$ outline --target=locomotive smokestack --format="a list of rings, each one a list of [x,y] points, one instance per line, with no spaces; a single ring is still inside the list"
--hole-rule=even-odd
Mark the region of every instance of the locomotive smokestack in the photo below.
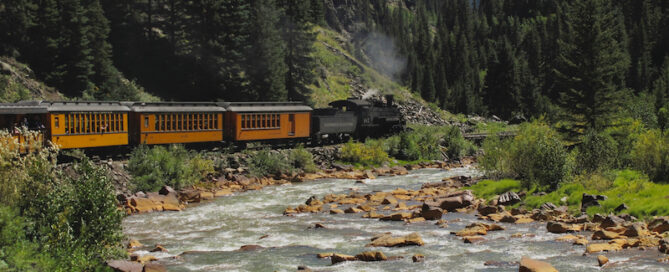
[[[385,96],[386,100],[387,106],[392,106],[392,105],[394,101],[394,95],[387,95]]]

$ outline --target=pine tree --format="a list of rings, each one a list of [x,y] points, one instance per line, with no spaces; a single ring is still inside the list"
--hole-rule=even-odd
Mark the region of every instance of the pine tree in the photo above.
[[[565,117],[568,122],[565,128],[572,136],[582,135],[589,128],[600,130],[610,126],[614,117],[620,110],[621,94],[625,84],[625,74],[629,66],[629,57],[625,49],[625,33],[619,12],[608,0],[576,0],[571,5],[565,19],[567,33],[558,41],[565,49],[559,57],[560,65],[556,70],[557,75],[560,80],[561,105],[568,114]]]
[[[19,50],[26,45],[28,37],[26,34],[32,25],[31,12],[36,8],[34,3],[32,1],[20,0],[5,0],[0,5],[0,55],[19,56]]]
[[[497,115],[503,119],[508,120],[515,113],[520,111],[521,101],[522,83],[520,80],[520,68],[511,44],[508,39],[503,38],[500,42],[497,58],[488,65],[489,69],[485,79],[485,101],[491,113]]]
[[[252,0],[253,20],[253,30],[251,31],[252,53],[249,57],[249,69],[250,87],[253,91],[252,99],[257,100],[284,101],[288,99],[285,84],[287,68],[285,62],[285,47],[284,42],[281,38],[281,34],[276,26],[279,24],[281,14],[274,0]]]
[[[310,55],[313,51],[313,43],[316,37],[308,21],[306,20],[308,12],[309,0],[281,0],[279,5],[285,9],[285,15],[282,25],[283,35],[286,46],[285,62],[287,67],[286,80],[286,87],[289,100],[310,101],[310,91],[308,87],[314,80],[314,76],[312,70],[315,65],[314,58]]]

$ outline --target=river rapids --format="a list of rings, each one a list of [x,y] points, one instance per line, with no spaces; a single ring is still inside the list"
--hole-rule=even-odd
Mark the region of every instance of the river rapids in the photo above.
[[[362,214],[299,214],[295,216],[283,216],[284,208],[302,205],[312,194],[320,198],[329,193],[342,194],[355,190],[363,194],[375,191],[388,191],[400,188],[417,190],[424,183],[441,181],[445,177],[479,174],[475,168],[457,168],[446,171],[439,169],[421,169],[404,176],[382,177],[361,184],[351,180],[326,179],[280,186],[269,186],[261,190],[244,192],[196,205],[191,205],[184,211],[141,214],[129,216],[123,222],[124,232],[130,238],[138,240],[147,247],[135,252],[140,255],[149,254],[159,258],[159,262],[167,266],[169,271],[295,271],[298,266],[306,266],[315,271],[518,271],[518,261],[524,256],[548,262],[560,271],[599,271],[596,255],[583,256],[584,247],[565,242],[554,242],[560,235],[546,232],[546,223],[538,222],[520,225],[501,223],[507,230],[488,233],[482,243],[467,244],[449,232],[461,230],[470,223],[479,221],[474,214],[448,213],[442,217],[448,221],[448,228],[441,228],[430,221],[412,224],[361,218]],[[605,254],[612,262],[602,270],[608,271],[669,271],[669,266],[655,261],[662,256],[655,247],[645,251],[630,249]],[[426,243],[422,247],[372,248],[364,247],[374,235],[386,232],[401,236],[417,231]],[[315,254],[331,252],[353,255],[370,250],[382,251],[388,256],[403,256],[403,259],[383,262],[345,262],[332,266],[329,259],[318,259]],[[243,245],[258,245],[265,248],[251,251],[237,251]],[[169,252],[147,252],[155,244],[163,245]],[[426,259],[422,262],[413,264],[411,256],[422,253]],[[315,223],[326,225],[326,229],[312,229]],[[516,233],[526,234],[521,238],[511,238]]]

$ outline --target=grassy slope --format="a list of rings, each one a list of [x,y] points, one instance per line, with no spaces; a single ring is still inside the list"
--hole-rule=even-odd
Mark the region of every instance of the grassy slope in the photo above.
[[[644,176],[636,171],[624,170],[615,172],[615,177],[612,184],[603,187],[588,183],[573,182],[564,184],[557,190],[543,196],[536,196],[529,193],[523,203],[529,208],[537,208],[548,201],[558,205],[567,205],[572,213],[580,213],[580,206],[583,193],[606,195],[608,199],[600,202],[602,207],[589,207],[586,212],[591,215],[598,213],[606,214],[613,213],[615,208],[624,203],[630,208],[620,213],[628,213],[639,218],[645,218],[658,215],[669,215],[669,184],[659,184],[651,182]],[[499,181],[485,180],[469,188],[479,197],[490,199],[497,195],[509,191],[520,192],[522,188],[519,181],[506,179]],[[561,203],[561,199],[566,197],[566,203]],[[599,187],[604,189],[596,189],[592,187]]]
[[[424,101],[410,92],[404,87],[356,59],[351,51],[353,46],[347,42],[343,36],[335,31],[318,26],[314,29],[317,34],[317,39],[314,45],[315,51],[314,56],[317,60],[317,66],[314,72],[317,78],[317,83],[309,87],[313,90],[312,99],[317,107],[327,106],[329,102],[340,99],[345,99],[349,97],[353,88],[352,84],[361,84],[365,90],[371,89],[378,90],[380,94],[395,94],[396,100],[401,101],[412,98],[418,100],[427,105]]]
[[[43,83],[35,79],[31,69],[25,64],[19,62],[12,58],[0,57],[0,61],[10,66],[10,70],[9,74],[0,74],[0,103],[10,102],[15,102],[23,100],[33,100],[37,99],[52,100],[63,100],[64,96],[56,91],[55,89],[47,86]]]

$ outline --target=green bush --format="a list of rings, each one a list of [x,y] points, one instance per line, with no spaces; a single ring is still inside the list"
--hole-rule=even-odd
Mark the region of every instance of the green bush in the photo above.
[[[106,170],[95,165],[86,158],[80,162],[76,163],[70,176],[60,178],[49,190],[46,194],[41,195],[32,201],[32,206],[29,210],[25,211],[25,215],[33,220],[35,227],[30,234],[44,244],[43,248],[59,260],[58,266],[76,271],[90,271],[102,265],[105,260],[112,258],[118,258],[125,255],[121,243],[123,238],[121,222],[123,214],[117,209],[114,188]]]
[[[640,135],[646,131],[643,124],[640,120],[630,119],[628,118],[620,120],[613,126],[607,129],[604,133],[611,135],[617,144],[617,149],[615,162],[616,162],[615,168],[621,169],[628,168],[632,165],[633,160],[631,154],[632,154],[632,150]]]
[[[661,182],[666,182],[669,176],[669,137],[665,135],[659,130],[650,130],[645,133],[641,134],[631,150],[632,165],[634,168],[642,171],[650,177],[652,181]]]
[[[494,179],[509,178],[513,178],[516,176],[511,167],[511,159],[512,139],[501,139],[498,137],[489,137],[484,140],[482,145],[483,153],[478,159],[479,164],[486,176]]]
[[[367,144],[365,144],[349,141],[339,150],[338,156],[342,161],[368,166],[381,165],[389,160],[388,152],[387,154],[383,149],[383,143],[380,141],[371,141]]]
[[[476,146],[472,143],[466,140],[462,134],[461,130],[456,126],[451,126],[446,128],[446,132],[444,138],[443,145],[446,149],[447,156],[451,159],[460,159],[466,156],[473,155],[476,151]]]
[[[194,184],[208,175],[214,172],[214,168],[213,161],[204,159],[200,154],[186,150],[182,145],[172,145],[168,147],[160,146],[151,147],[140,146],[133,150],[128,163],[128,168],[133,177],[131,188],[134,191],[157,191],[164,185],[169,185],[177,190]]]
[[[555,189],[559,183],[569,176],[570,170],[570,156],[560,140],[556,132],[547,125],[539,122],[534,122],[523,125],[514,139],[510,140],[501,140],[491,136],[483,142],[483,155],[480,159],[481,165],[487,175],[496,178],[517,178],[523,181],[523,186],[528,189],[537,187],[551,189]]]
[[[292,171],[292,168],[290,164],[283,155],[278,152],[272,151],[268,149],[264,149],[250,154],[248,161],[249,172],[254,176],[258,177],[262,177],[272,175],[277,175],[283,173],[287,173]]]
[[[611,169],[616,165],[617,151],[617,144],[611,136],[604,133],[598,133],[594,130],[590,130],[584,135],[582,143],[578,146],[577,159],[577,164],[580,170],[586,172],[594,172],[605,171]]]
[[[57,269],[56,262],[47,252],[40,252],[40,248],[38,244],[29,240],[25,232],[28,225],[26,218],[19,216],[15,210],[9,207],[0,207],[0,270],[5,271],[51,271]]]
[[[293,164],[291,165],[296,169],[301,169],[307,173],[315,173],[318,169],[314,162],[313,155],[301,145],[296,148],[291,150],[289,157],[289,161]]]

